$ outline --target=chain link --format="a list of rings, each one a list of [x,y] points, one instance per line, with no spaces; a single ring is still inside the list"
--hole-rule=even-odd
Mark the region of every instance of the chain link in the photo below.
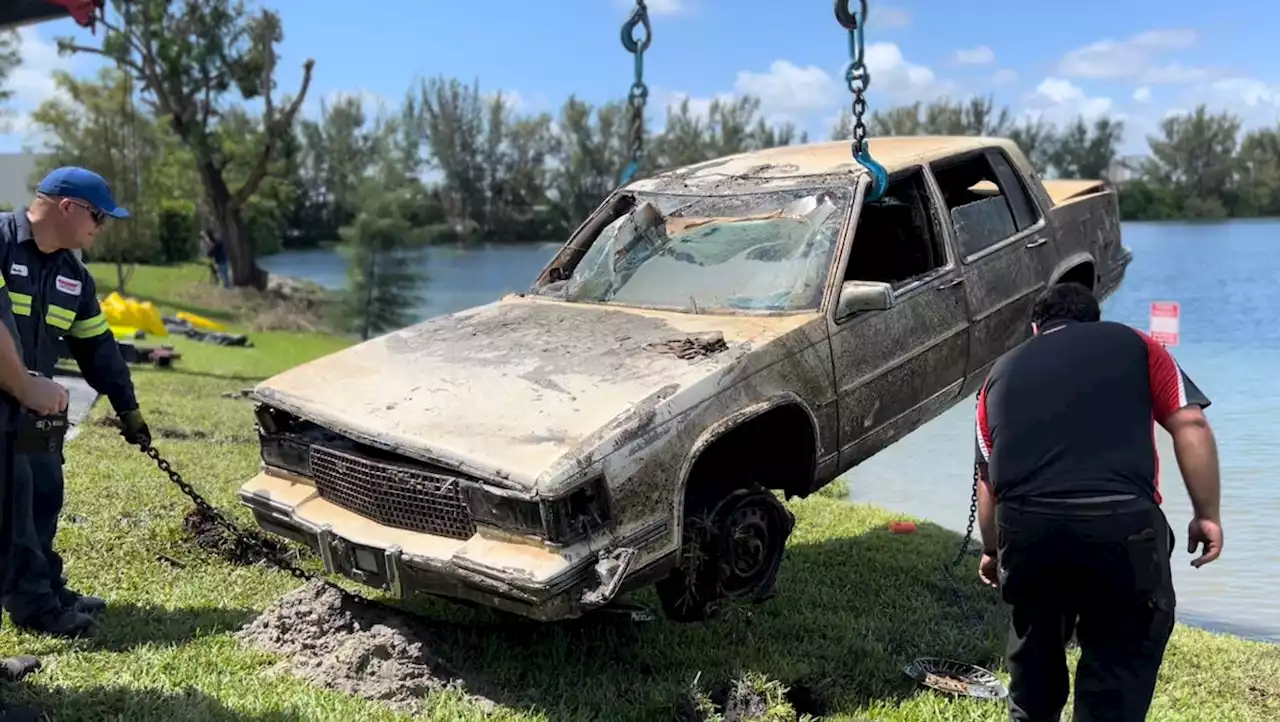
[[[388,606],[346,589],[328,580],[300,568],[284,558],[283,554],[272,549],[260,539],[240,529],[228,516],[208,503],[172,466],[153,446],[148,444],[138,446],[195,505],[201,514],[221,527],[230,534],[245,548],[256,552],[272,565],[303,581],[319,580],[338,591],[349,600],[367,606]]]
[[[644,121],[645,107],[649,92],[643,77],[643,55],[650,45],[652,37],[652,30],[645,0],[637,0],[636,7],[621,29],[621,40],[624,48],[634,56],[635,76],[628,95],[628,103],[631,113],[631,145],[629,161],[620,178],[620,185],[625,185],[638,171],[643,153],[645,136]],[[643,40],[635,38],[635,32],[638,27],[644,27]]]
[[[979,470],[976,464],[974,469],[970,508],[965,538],[961,542],[955,558],[949,566],[949,572],[953,574],[969,550],[976,522],[978,503]]]
[[[887,185],[887,171],[871,157],[866,143],[867,131],[865,123],[866,105],[865,95],[871,80],[869,72],[865,65],[865,52],[864,31],[867,14],[867,0],[859,0],[861,13],[855,13],[851,7],[853,0],[835,0],[834,5],[836,20],[848,31],[850,60],[845,71],[846,83],[853,97],[851,109],[852,121],[852,153],[854,158],[869,171],[872,177],[872,185],[868,192],[868,200],[875,200],[882,195]]]

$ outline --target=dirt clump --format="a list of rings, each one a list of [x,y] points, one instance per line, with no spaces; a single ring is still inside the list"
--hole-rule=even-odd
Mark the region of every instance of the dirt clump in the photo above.
[[[213,516],[197,507],[193,506],[185,516],[183,522],[183,530],[186,540],[204,551],[219,556],[236,565],[251,565],[282,557],[289,551],[286,546],[275,540],[249,532],[244,532],[250,543],[228,532],[214,520]]]
[[[285,595],[237,633],[237,637],[256,648],[286,656],[279,668],[321,687],[385,703],[410,715],[417,712],[425,695],[446,690],[462,691],[462,682],[426,646],[419,635],[405,619],[389,613],[385,608],[366,607],[345,597],[338,589],[318,579]]]

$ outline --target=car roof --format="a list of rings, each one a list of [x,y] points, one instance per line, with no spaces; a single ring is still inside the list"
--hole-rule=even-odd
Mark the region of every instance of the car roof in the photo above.
[[[784,146],[739,153],[671,170],[631,183],[626,189],[635,191],[729,193],[762,188],[832,183],[849,184],[858,175],[867,171],[853,160],[850,140]],[[1016,147],[1009,139],[981,136],[888,136],[868,139],[871,156],[891,173],[916,165],[932,162],[984,148],[997,147]]]

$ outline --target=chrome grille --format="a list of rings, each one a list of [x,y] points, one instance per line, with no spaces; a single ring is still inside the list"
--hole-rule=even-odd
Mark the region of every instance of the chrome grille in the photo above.
[[[317,445],[311,449],[311,471],[321,498],[387,526],[461,539],[471,538],[475,531],[458,478],[404,465],[396,464]]]

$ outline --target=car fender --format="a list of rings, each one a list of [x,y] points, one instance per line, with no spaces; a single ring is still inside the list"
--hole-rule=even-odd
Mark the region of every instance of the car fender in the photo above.
[[[747,406],[713,423],[696,438],[680,467],[674,505],[677,532],[682,532],[685,493],[693,467],[704,451],[717,440],[736,427],[773,409],[786,405],[794,405],[803,410],[810,423],[810,430],[814,437],[816,449],[817,437],[817,418],[810,406],[794,392],[787,391],[775,394],[766,399]]]
[[[1085,263],[1092,263],[1094,267],[1095,273],[1094,283],[1096,284],[1096,275],[1100,270],[1096,261],[1092,254],[1082,251],[1070,255],[1060,261],[1054,269],[1050,276],[1049,285],[1057,284],[1062,276],[1074,268]]]

